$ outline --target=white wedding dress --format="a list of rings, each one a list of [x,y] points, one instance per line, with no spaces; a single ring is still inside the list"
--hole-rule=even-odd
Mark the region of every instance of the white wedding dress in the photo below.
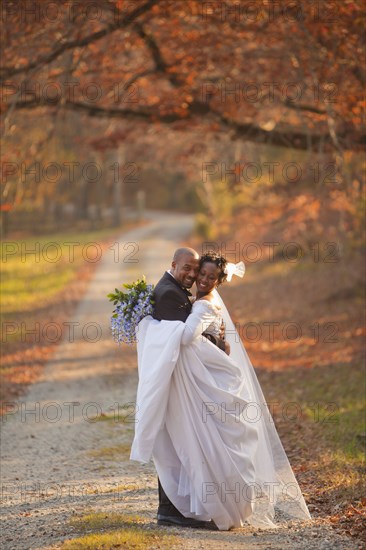
[[[135,433],[130,459],[146,463],[152,457],[164,491],[177,509],[186,517],[202,520],[213,520],[220,530],[243,526],[246,522],[257,527],[266,528],[276,527],[275,512],[279,511],[281,520],[294,519],[309,520],[310,514],[279,438],[254,370],[224,304],[215,290],[215,301],[199,300],[194,303],[186,322],[176,321],[158,321],[149,316],[143,319],[137,328],[139,381],[137,396]],[[226,336],[231,346],[230,357],[202,335],[205,330],[217,336],[223,318]]]

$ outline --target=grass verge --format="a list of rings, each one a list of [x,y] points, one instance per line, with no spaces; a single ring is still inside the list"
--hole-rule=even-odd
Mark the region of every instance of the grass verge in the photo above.
[[[83,263],[94,264],[98,262],[103,253],[102,244],[111,236],[111,230],[95,231],[83,233],[64,233],[56,234],[51,237],[35,237],[19,240],[2,242],[2,257],[3,261],[1,272],[2,283],[1,287],[2,311],[4,316],[16,314],[20,314],[48,301],[68,284]]]
[[[109,514],[96,512],[79,517],[71,519],[71,526],[78,531],[85,534],[74,539],[65,541],[62,546],[62,550],[109,550],[112,548],[119,548],[129,550],[144,550],[154,548],[158,548],[162,550],[168,550],[172,549],[180,542],[179,538],[173,535],[169,535],[161,529],[148,527],[145,519],[140,516],[130,516],[123,514],[113,513]]]
[[[114,446],[109,447],[105,447],[98,449],[88,451],[88,456],[96,458],[99,458],[107,460],[116,460],[125,459],[127,455],[129,455],[131,447],[131,443],[127,444],[122,444]]]
[[[0,321],[2,329],[1,382],[0,400],[4,402],[13,400],[22,394],[27,385],[37,380],[46,362],[67,331],[67,322],[86,289],[89,281],[99,261],[117,235],[117,230],[107,229],[82,233],[61,233],[46,237],[36,237],[2,242],[1,297],[2,308]],[[118,234],[124,229],[120,227]]]

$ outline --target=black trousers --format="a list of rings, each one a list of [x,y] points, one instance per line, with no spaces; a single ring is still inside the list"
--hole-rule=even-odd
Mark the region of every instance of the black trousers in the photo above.
[[[159,501],[158,514],[166,515],[170,516],[179,517],[184,517],[175,506],[174,506],[165,493],[158,477],[158,481]]]

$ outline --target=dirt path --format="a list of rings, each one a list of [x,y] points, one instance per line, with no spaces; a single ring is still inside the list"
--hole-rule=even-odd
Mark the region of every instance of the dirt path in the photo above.
[[[123,280],[132,280],[144,273],[150,281],[156,282],[169,263],[173,250],[190,232],[193,220],[188,216],[152,215],[151,224],[123,234],[118,243],[108,250],[70,324],[61,328],[66,337],[48,364],[41,379],[31,387],[24,398],[8,405],[15,412],[3,418],[1,447],[2,463],[2,548],[10,550],[59,548],[64,540],[76,535],[68,523],[72,516],[92,511],[139,514],[143,517],[147,528],[154,528],[157,504],[156,475],[152,464],[141,466],[128,460],[129,448],[133,434],[133,425],[130,421],[131,405],[135,399],[137,380],[135,350],[126,347],[118,348],[111,339],[109,329],[110,306],[105,295]],[[293,525],[273,531],[257,532],[250,528],[222,533],[165,528],[181,538],[183,543],[176,548],[221,550],[227,548],[274,549],[358,549],[357,544],[336,534],[324,520],[318,520],[310,525]]]

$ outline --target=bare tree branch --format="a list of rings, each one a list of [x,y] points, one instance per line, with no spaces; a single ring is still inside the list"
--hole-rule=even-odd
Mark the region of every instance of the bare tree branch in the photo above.
[[[309,133],[298,130],[284,129],[276,129],[268,131],[252,123],[243,123],[230,118],[223,114],[212,109],[209,104],[199,101],[193,101],[188,107],[183,116],[175,111],[170,113],[161,114],[155,109],[129,109],[107,108],[81,102],[66,100],[63,107],[67,109],[84,113],[92,117],[129,119],[134,120],[144,120],[150,122],[160,122],[166,124],[177,122],[187,122],[203,116],[210,117],[229,129],[233,131],[233,138],[265,144],[270,144],[303,150],[307,150],[309,145]],[[366,140],[366,134],[357,134],[349,136],[344,132],[338,134],[338,141],[344,143],[343,147],[352,150],[356,150],[364,147]],[[325,146],[333,146],[333,140],[327,131],[326,133],[310,133],[312,149],[316,150],[320,142]],[[41,107],[50,107],[50,103],[45,100],[37,100],[17,102],[17,109],[33,109]]]
[[[163,58],[162,54],[158,45],[155,39],[151,34],[147,34],[143,26],[140,22],[136,22],[133,26],[138,35],[143,39],[146,45],[150,51],[155,65],[156,72],[162,73],[167,75],[170,81],[174,86],[178,86],[180,83],[180,79],[178,79],[176,75],[172,73],[168,73],[169,66]]]

